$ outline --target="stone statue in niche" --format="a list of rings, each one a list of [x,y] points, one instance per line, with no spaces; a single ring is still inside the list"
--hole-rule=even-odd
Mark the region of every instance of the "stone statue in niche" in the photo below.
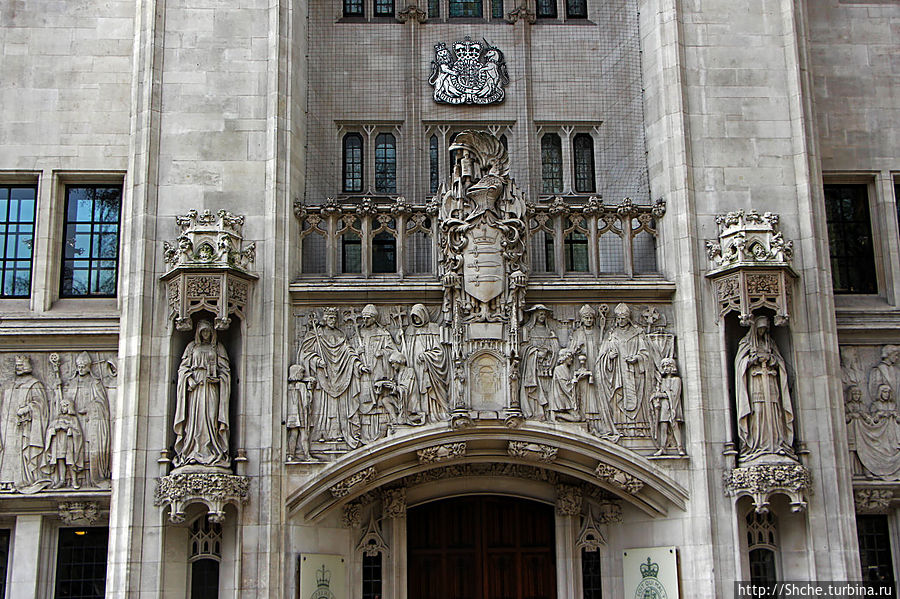
[[[615,421],[625,423],[645,423],[649,421],[646,404],[650,394],[655,385],[657,374],[651,345],[643,329],[632,321],[630,308],[623,302],[614,307],[615,322],[600,346],[596,369],[601,393],[612,404]]]
[[[565,348],[560,351],[556,366],[553,372],[549,409],[549,418],[551,422],[561,421],[570,422],[579,421],[583,419],[580,413],[578,399],[576,391],[579,381],[588,377],[590,373],[585,369],[579,370],[573,370],[574,353],[571,349]]]
[[[92,372],[92,357],[86,352],[80,352],[75,359],[75,371],[69,383],[68,394],[77,413],[81,420],[81,427],[84,437],[84,458],[87,481],[91,486],[104,486],[111,477],[110,450],[110,409],[108,395],[101,378]]]
[[[547,319],[551,314],[551,310],[542,304],[538,304],[525,311],[533,313],[531,320],[524,328],[522,336],[523,348],[521,352],[520,399],[523,416],[529,419],[546,420],[553,373],[560,347],[558,336],[547,324]]]
[[[43,474],[45,450],[45,435],[50,419],[50,408],[47,392],[44,384],[34,376],[31,358],[25,355],[15,357],[15,370],[16,378],[8,397],[15,415],[15,432],[4,440],[4,452],[12,450],[18,454],[19,462],[19,477],[17,487],[24,492],[32,491],[46,480]]]
[[[188,344],[183,354],[179,368],[176,392],[176,410],[173,429],[176,433],[174,467],[191,466],[229,468],[231,463],[229,452],[229,405],[231,393],[231,368],[225,346],[217,341],[217,335],[212,323],[207,320],[200,320],[196,327],[194,340]]]
[[[682,382],[678,372],[675,360],[671,358],[663,358],[660,363],[661,377],[653,394],[650,401],[651,421],[651,431],[658,448],[656,455],[664,455],[670,447],[670,438],[674,443],[674,447],[680,456],[685,454],[682,436],[682,429],[684,420],[682,405]]]
[[[440,325],[432,321],[427,308],[422,304],[415,304],[410,311],[410,323],[404,331],[401,327],[401,343],[409,365],[414,370],[418,389],[419,406],[423,413],[425,422],[443,421],[449,419],[449,396],[450,362],[447,346],[442,340]]]
[[[323,310],[323,322],[321,328],[315,319],[311,319],[311,329],[300,344],[299,363],[315,378],[317,391],[314,398],[314,410],[317,419],[313,426],[313,441],[342,441],[352,448],[359,446],[358,433],[352,429],[351,422],[358,423],[358,414],[360,403],[360,374],[370,374],[369,368],[363,364],[358,354],[350,344],[345,333],[337,327],[338,314],[336,308],[328,307]]]
[[[312,460],[310,452],[310,438],[312,395],[316,385],[316,379],[308,375],[303,365],[298,363],[290,366],[288,377],[288,402],[286,423],[288,434],[287,461],[308,461]]]
[[[739,458],[743,463],[771,456],[796,460],[792,446],[794,435],[793,422],[794,418],[788,383],[786,364],[769,332],[769,319],[765,316],[758,316],[751,323],[750,330],[739,342],[735,358],[735,368],[738,432],[741,443]]]
[[[80,488],[78,481],[78,473],[84,469],[84,439],[81,427],[70,400],[64,399],[59,402],[59,413],[50,423],[47,430],[45,445],[47,470],[51,475],[53,480],[52,489],[62,488],[69,481],[72,488],[76,489]]]

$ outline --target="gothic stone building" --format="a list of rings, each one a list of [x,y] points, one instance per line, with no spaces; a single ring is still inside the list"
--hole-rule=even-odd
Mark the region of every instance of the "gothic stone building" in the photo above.
[[[539,598],[728,597],[736,580],[896,580],[900,571],[900,301],[898,35],[900,8],[893,0],[314,0],[5,0],[0,5],[0,585],[5,597]]]

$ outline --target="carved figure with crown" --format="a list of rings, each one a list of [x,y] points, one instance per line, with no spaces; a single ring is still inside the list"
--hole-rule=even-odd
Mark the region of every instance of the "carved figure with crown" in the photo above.
[[[487,401],[491,405],[485,409],[498,412],[512,406],[518,395],[504,385],[500,394],[490,391],[497,381],[508,381],[510,373],[518,372],[519,329],[524,319],[524,301],[527,270],[525,263],[525,201],[509,176],[509,159],[506,149],[495,136],[482,131],[465,131],[458,134],[450,150],[455,152],[455,164],[451,181],[440,188],[441,273],[444,290],[444,321],[451,326],[452,355],[458,380],[465,380],[467,371],[471,372],[469,404]],[[453,404],[456,408],[462,397],[456,397]]]

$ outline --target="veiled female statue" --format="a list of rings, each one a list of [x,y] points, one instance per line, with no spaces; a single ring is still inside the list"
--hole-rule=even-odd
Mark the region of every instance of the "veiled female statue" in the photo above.
[[[748,461],[767,455],[782,456],[793,458],[793,415],[785,362],[769,332],[769,319],[761,315],[752,321],[750,330],[739,342],[735,359],[736,395],[738,422],[738,431],[741,442],[740,460]]]
[[[202,320],[197,324],[194,341],[189,343],[183,354],[178,373],[177,390],[177,401],[174,428],[176,434],[174,466],[197,465],[229,468],[230,464],[228,446],[229,424],[229,404],[231,385],[231,372],[228,355],[223,345],[217,341],[215,329],[209,320]]]

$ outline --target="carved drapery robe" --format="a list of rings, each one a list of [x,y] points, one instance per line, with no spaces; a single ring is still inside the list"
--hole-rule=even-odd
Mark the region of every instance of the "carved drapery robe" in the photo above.
[[[563,362],[555,366],[553,373],[551,388],[549,407],[552,412],[567,412],[573,416],[577,416],[579,412],[579,408],[576,393],[576,383],[573,379],[573,371],[570,363]]]
[[[739,435],[742,445],[740,456],[742,460],[750,460],[765,455],[776,455],[793,456],[793,413],[788,386],[786,365],[768,332],[759,337],[754,323],[749,332],[739,343],[735,360],[735,374],[737,381],[736,397]]]
[[[199,321],[194,339],[184,351],[178,374],[176,411],[174,425],[176,436],[174,465],[178,467],[191,464],[215,467],[230,467],[228,438],[229,432],[229,404],[231,389],[231,370],[227,353],[223,345],[216,341],[216,333],[209,321]]]
[[[45,479],[42,473],[45,449],[45,434],[49,421],[49,405],[45,385],[30,373],[16,377],[7,398],[11,407],[10,416],[12,426],[7,427],[10,433],[4,441],[5,461],[12,454],[17,456],[19,476],[16,480],[18,487],[26,487]]]
[[[307,372],[313,373],[317,382],[317,389],[314,395],[314,410],[315,418],[313,440],[335,441],[342,439],[351,447],[358,446],[358,439],[351,426],[351,419],[357,419],[360,402],[360,382],[358,374],[361,366],[360,358],[351,347],[345,334],[335,327],[323,326],[316,335],[315,330],[306,336],[301,343],[300,352],[300,360]]]
[[[55,468],[58,460],[62,460],[65,465],[78,471],[84,469],[84,439],[82,429],[76,415],[61,413],[50,422],[46,435],[45,450],[45,458],[48,470]]]
[[[419,303],[411,310],[411,315],[420,325],[412,324],[406,328],[405,337],[408,348],[407,361],[415,373],[418,387],[418,405],[408,407],[411,412],[417,411],[426,413],[426,421],[431,422],[445,420],[449,417],[448,387],[450,375],[450,362],[448,353],[442,341],[440,327],[437,323],[431,322],[426,308]]]
[[[557,334],[544,324],[536,324],[523,330],[524,348],[522,352],[521,379],[522,392],[520,398],[522,413],[527,418],[537,418],[543,416],[543,410],[548,404],[554,364],[555,366],[560,346]]]
[[[85,444],[85,460],[88,471],[87,480],[94,487],[111,478],[110,455],[110,409],[106,389],[101,381],[89,373],[85,375],[76,374],[71,383],[71,393],[76,412],[80,415]]]
[[[652,353],[645,334],[639,327],[630,324],[624,327],[618,326],[613,327],[600,347],[596,370],[601,392],[601,401],[606,397],[625,420],[633,422],[648,422],[647,408],[646,404],[656,379],[656,370],[652,357]]]

